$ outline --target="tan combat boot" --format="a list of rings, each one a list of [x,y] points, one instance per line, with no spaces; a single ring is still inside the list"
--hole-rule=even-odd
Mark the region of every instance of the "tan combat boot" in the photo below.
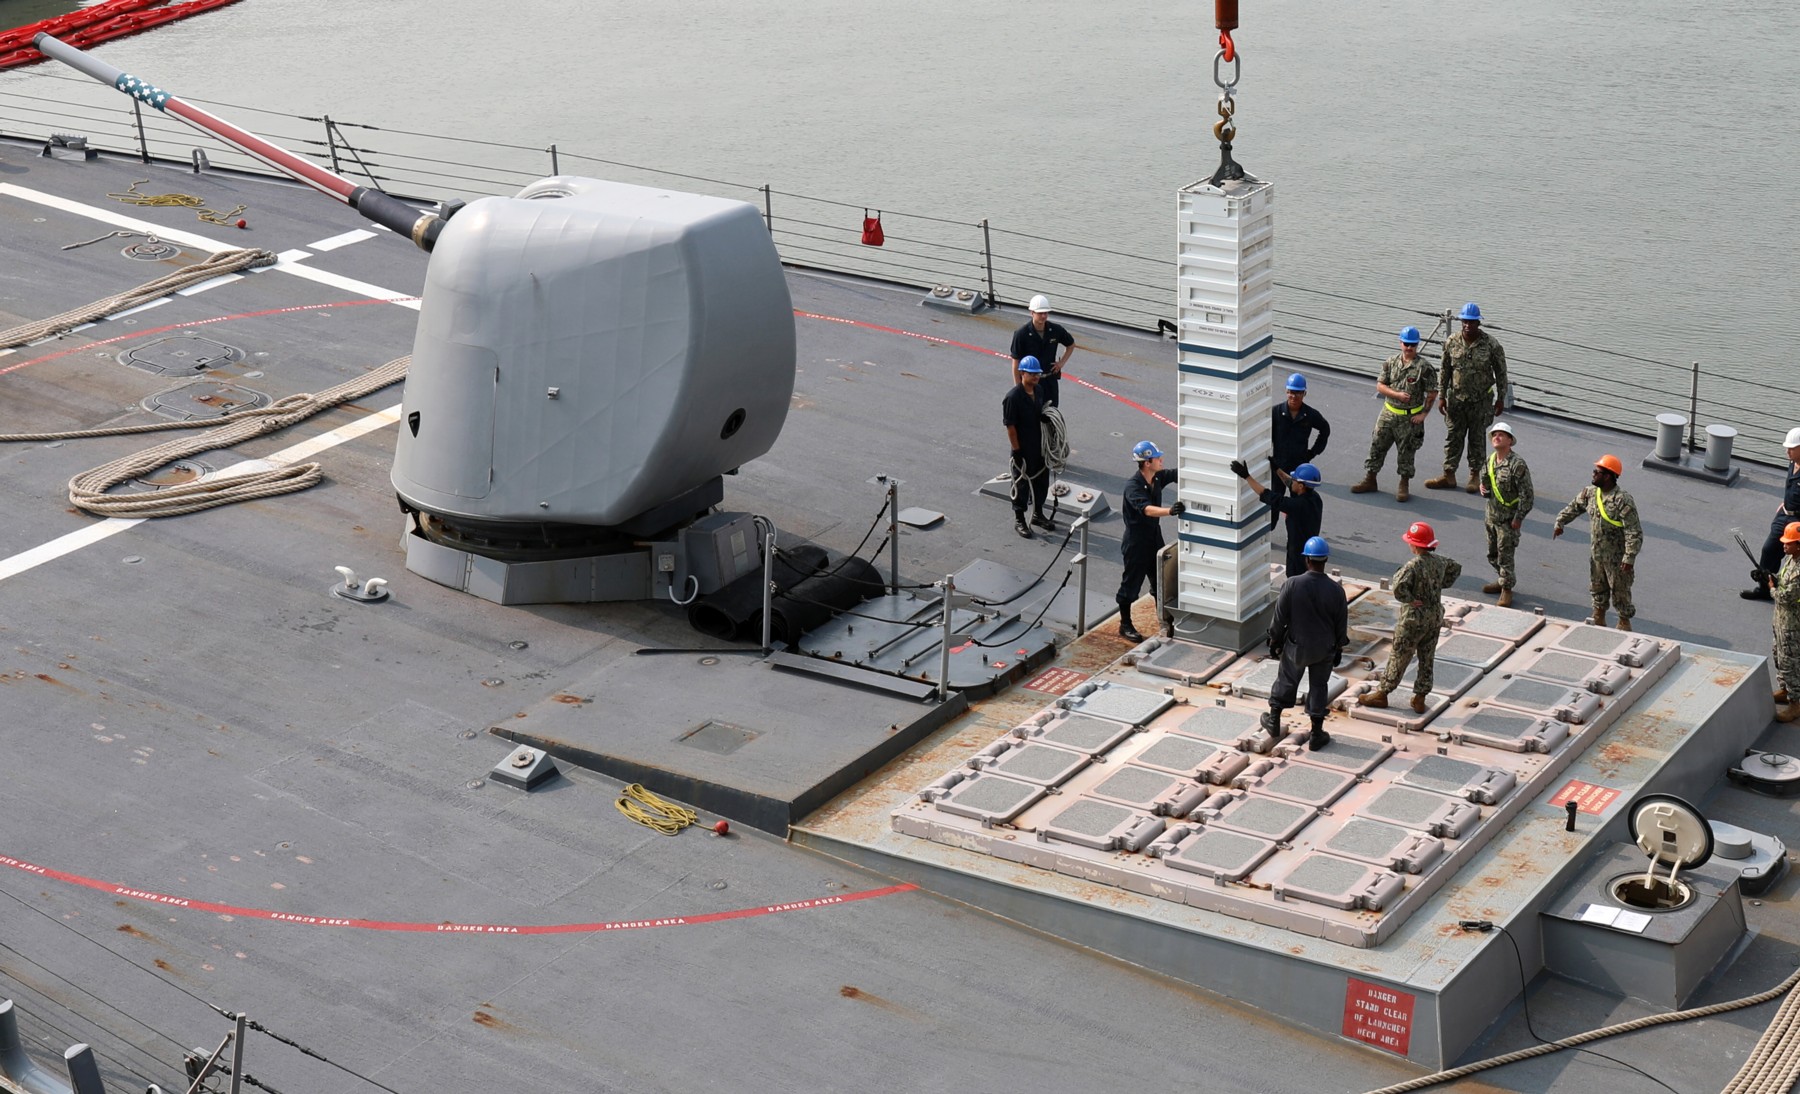
[[[1419,694],[1415,694],[1411,699],[1410,706],[1413,711],[1418,714],[1422,714],[1426,712],[1427,696]]]
[[[1445,470],[1440,477],[1428,480],[1423,484],[1427,489],[1454,489],[1457,485],[1454,468]]]
[[[1387,708],[1387,691],[1377,689],[1358,696],[1356,705],[1377,708]]]
[[[1513,594],[1511,589],[1502,589],[1499,595],[1496,603],[1498,607],[1506,608],[1511,607],[1513,600]]]
[[[1800,703],[1789,703],[1778,708],[1775,713],[1775,718],[1778,722],[1790,723],[1800,719]]]
[[[1376,474],[1372,471],[1366,473],[1362,479],[1349,488],[1352,493],[1359,494],[1373,492],[1378,489]]]
[[[1584,624],[1602,627],[1607,626],[1606,611],[1596,611],[1593,615],[1583,621]]]
[[[1484,584],[1481,591],[1486,594],[1494,594],[1502,591],[1502,586],[1497,581]]]
[[[1478,473],[1472,469],[1470,473],[1465,487],[1465,491],[1470,494],[1475,494],[1479,492],[1478,478]]]
[[[1617,624],[1617,629],[1624,632],[1633,632],[1633,627],[1630,619],[1621,617]]]
[[[1774,702],[1778,705],[1784,705],[1790,702],[1790,698],[1788,690],[1784,688],[1774,692],[1773,695]]]
[[[1401,477],[1398,482],[1398,486],[1396,494],[1396,501],[1401,502],[1407,502],[1411,498],[1409,477]]]

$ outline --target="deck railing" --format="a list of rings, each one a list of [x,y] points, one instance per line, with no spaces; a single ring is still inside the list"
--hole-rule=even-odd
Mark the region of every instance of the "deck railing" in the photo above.
[[[328,163],[341,174],[401,195],[436,201],[512,192],[544,175],[567,172],[738,198],[760,207],[784,261],[919,287],[947,286],[980,294],[994,305],[1017,307],[1038,291],[1051,294],[1060,313],[1153,332],[1172,330],[1173,298],[1169,256],[1147,256],[1006,227],[993,217],[974,221],[889,209],[793,191],[777,183],[733,181],[588,155],[553,144],[530,146],[377,126],[325,115],[304,117],[194,98],[281,145]],[[1662,360],[1494,321],[1486,325],[1506,342],[1516,404],[1546,414],[1593,421],[1584,408],[1605,407],[1606,425],[1654,437],[1656,414],[1674,412],[1688,416],[1687,447],[1696,450],[1707,423],[1729,424],[1740,432],[1734,455],[1742,460],[1782,467],[1781,439],[1791,422],[1768,415],[1767,384],[1685,362]],[[193,164],[200,139],[192,130],[85,78],[38,70],[0,77],[0,134],[42,141],[57,133],[79,133],[100,150],[165,163]],[[1408,322],[1430,331],[1452,301],[1425,307],[1378,300],[1356,293],[1279,281],[1275,349],[1282,357],[1371,377],[1395,347],[1394,331]],[[204,142],[204,158],[214,166],[267,174],[262,164],[216,142]],[[879,214],[886,240],[880,247],[862,244],[863,217]]]

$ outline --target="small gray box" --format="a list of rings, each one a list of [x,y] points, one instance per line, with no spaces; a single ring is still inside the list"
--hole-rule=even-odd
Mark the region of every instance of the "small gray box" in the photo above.
[[[753,515],[745,513],[719,512],[706,516],[681,531],[680,541],[686,572],[698,582],[698,593],[712,593],[739,577],[757,569],[761,563]]]

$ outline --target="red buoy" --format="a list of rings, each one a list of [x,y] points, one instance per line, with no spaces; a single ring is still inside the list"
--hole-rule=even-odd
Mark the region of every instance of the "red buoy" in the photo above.
[[[241,218],[236,221],[236,228],[243,229],[247,228],[247,220]]]
[[[728,821],[721,819],[712,826],[712,830],[716,835],[724,836],[728,834],[730,829]]]

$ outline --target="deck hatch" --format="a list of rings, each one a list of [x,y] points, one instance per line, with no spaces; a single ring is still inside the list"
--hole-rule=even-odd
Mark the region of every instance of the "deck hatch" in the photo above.
[[[1266,700],[1270,697],[1279,672],[1280,662],[1273,659],[1264,659],[1256,664],[1233,682],[1234,691],[1239,695]],[[1346,690],[1348,683],[1342,676],[1332,672],[1328,679],[1327,702],[1334,700]]]
[[[1076,690],[1082,694],[1073,693],[1059,703],[1069,710],[1107,718],[1135,726],[1143,725],[1175,704],[1173,697],[1157,692],[1110,683],[1098,685],[1084,685]]]
[[[1324,843],[1324,849],[1336,854],[1392,870],[1417,874],[1428,868],[1442,853],[1443,845],[1440,839],[1394,825],[1361,817],[1350,818],[1341,830]]]
[[[1491,637],[1457,631],[1440,641],[1436,653],[1437,660],[1441,662],[1446,660],[1479,667],[1484,670],[1490,669],[1501,661],[1514,648],[1512,643]]]
[[[1321,751],[1309,752],[1296,758],[1308,764],[1343,770],[1359,775],[1367,774],[1396,751],[1391,744],[1365,740],[1341,734],[1333,737],[1331,746]]]
[[[1522,711],[1499,708],[1485,708],[1454,719],[1439,721],[1437,728],[1472,742],[1516,752],[1551,752],[1568,737],[1570,730],[1563,722]]]
[[[1429,755],[1423,757],[1411,768],[1400,775],[1397,781],[1420,788],[1457,796],[1486,804],[1496,804],[1510,793],[1516,782],[1511,772],[1445,756]]]
[[[1208,824],[1266,838],[1278,842],[1287,842],[1317,815],[1317,810],[1292,802],[1252,795],[1227,804]]]
[[[1326,806],[1343,794],[1355,780],[1356,775],[1300,764],[1291,764],[1264,778],[1257,787],[1260,792],[1284,799],[1318,807]]]
[[[1139,655],[1136,666],[1138,671],[1151,675],[1174,679],[1189,685],[1203,683],[1236,656],[1231,651],[1184,642],[1169,642],[1146,654]]]
[[[1102,851],[1123,850],[1140,851],[1165,829],[1162,820],[1122,805],[1080,797],[1043,826],[1045,836]]]
[[[1515,675],[1488,696],[1489,700],[1574,724],[1585,723],[1600,711],[1599,699],[1591,693],[1563,683]]]
[[[1049,786],[1057,785],[1089,763],[1090,758],[1084,754],[1034,743],[1024,743],[1007,751],[987,765],[992,772],[1008,777]]]
[[[207,338],[191,335],[175,335],[127,350],[119,355],[119,360],[127,366],[156,374],[180,377],[193,376],[243,360],[247,355],[243,350]]]
[[[233,413],[265,406],[272,402],[268,395],[245,388],[210,380],[201,380],[150,395],[143,403],[145,409],[157,415],[179,421],[223,418]]]
[[[1567,684],[1583,690],[1604,694],[1613,694],[1622,689],[1630,680],[1630,671],[1615,661],[1604,661],[1580,654],[1551,649],[1538,654],[1518,670],[1522,674]]]
[[[958,815],[999,823],[1008,822],[1046,793],[1044,787],[998,776],[978,774],[965,780],[936,804],[939,809]]]
[[[1183,734],[1208,740],[1234,744],[1241,740],[1254,740],[1266,737],[1258,724],[1258,715],[1250,711],[1220,706],[1202,706],[1176,728]]]
[[[1223,830],[1205,829],[1180,843],[1179,851],[1163,859],[1169,866],[1228,881],[1236,881],[1247,875],[1275,851],[1275,844],[1267,840]]]
[[[1321,853],[1307,855],[1283,880],[1272,884],[1272,891],[1278,899],[1301,900],[1346,910],[1361,907],[1377,911],[1404,890],[1404,881],[1392,872]]]
[[[1045,724],[1041,729],[1026,727],[1020,735],[1042,743],[1094,754],[1107,751],[1132,731],[1132,727],[1119,722],[1094,717],[1084,714],[1069,714]]]
[[[715,720],[708,720],[680,735],[675,740],[686,746],[718,754],[730,754],[761,735],[737,724]]]
[[[1227,782],[1248,765],[1249,758],[1235,749],[1221,748],[1215,744],[1177,734],[1169,733],[1155,741],[1131,760],[1135,763],[1215,784]]]
[[[1479,809],[1468,803],[1441,795],[1400,786],[1391,786],[1357,811],[1361,816],[1388,822],[1443,838],[1460,838],[1474,827],[1480,818]]]
[[[1135,806],[1147,812],[1161,815],[1184,816],[1208,797],[1208,790],[1196,782],[1153,769],[1126,764],[1086,792],[1094,796]]]

